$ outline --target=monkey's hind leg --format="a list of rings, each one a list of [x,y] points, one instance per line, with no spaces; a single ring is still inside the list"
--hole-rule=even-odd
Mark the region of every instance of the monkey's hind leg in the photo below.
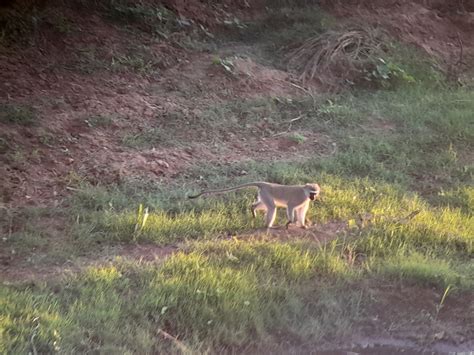
[[[276,216],[276,207],[274,206],[269,206],[266,210],[266,225],[267,229],[271,229],[275,220]]]
[[[256,211],[261,210],[266,211],[267,209],[265,205],[260,201],[258,201],[253,204],[252,203],[251,210],[252,214],[254,218],[257,216]]]

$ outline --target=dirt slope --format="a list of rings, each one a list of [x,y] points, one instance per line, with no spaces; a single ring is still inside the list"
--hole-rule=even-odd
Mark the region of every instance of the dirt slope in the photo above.
[[[290,96],[299,92],[288,73],[255,62],[248,58],[237,58],[231,75],[214,62],[219,53],[175,45],[188,35],[182,32],[173,33],[169,39],[156,40],[146,33],[129,31],[96,15],[77,17],[73,11],[65,8],[62,13],[72,29],[62,33],[57,26],[48,26],[36,37],[36,46],[1,48],[0,56],[0,102],[3,106],[32,107],[35,113],[34,124],[25,125],[0,122],[0,177],[0,196],[3,203],[11,206],[29,204],[58,204],[68,192],[67,188],[83,181],[94,183],[120,182],[125,178],[145,177],[153,179],[172,178],[197,161],[218,161],[222,163],[239,160],[262,158],[287,158],[296,156],[295,143],[282,136],[269,135],[264,151],[260,151],[259,138],[266,129],[265,122],[256,123],[252,136],[238,132],[225,132],[219,141],[209,144],[198,124],[209,107],[240,98],[250,99],[262,96]],[[388,2],[365,1],[327,6],[333,13],[346,19],[357,19],[385,27],[404,40],[417,45],[443,61],[445,70],[457,74],[472,61],[474,51],[474,14],[468,6],[447,9],[432,3],[406,1]],[[261,2],[220,3],[220,7],[209,7],[198,1],[189,2],[169,0],[164,4],[194,22],[214,27],[232,13],[255,15],[255,9],[261,9]],[[137,148],[123,143],[145,135],[150,130],[159,130],[163,125],[172,126],[184,134],[176,138],[177,144],[148,144]],[[144,49],[145,64],[133,62],[133,53]],[[140,71],[148,62],[154,71],[144,73]],[[311,142],[320,142],[325,137],[310,137]],[[129,62],[121,67],[120,60]],[[308,151],[313,147],[306,144]]]

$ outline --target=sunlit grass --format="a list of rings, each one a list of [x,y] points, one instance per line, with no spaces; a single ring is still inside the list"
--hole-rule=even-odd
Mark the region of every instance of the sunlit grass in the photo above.
[[[30,339],[36,326],[31,320],[36,311],[44,312],[41,335],[34,344],[47,352],[57,346],[65,352],[147,352],[176,350],[174,342],[162,339],[158,330],[162,329],[176,337],[189,349],[212,349],[278,341],[279,332],[290,334],[303,343],[346,336],[372,301],[364,299],[365,288],[360,285],[382,282],[433,287],[441,291],[450,286],[450,294],[473,291],[474,287],[472,262],[474,226],[472,213],[461,207],[470,205],[470,189],[464,188],[452,193],[458,207],[430,204],[414,192],[407,191],[400,186],[366,178],[349,179],[329,174],[312,174],[310,162],[294,168],[275,167],[274,177],[285,183],[319,181],[323,189],[321,200],[311,205],[309,216],[321,229],[326,222],[343,221],[348,228],[326,244],[314,242],[309,238],[287,242],[252,237],[251,231],[264,225],[262,215],[254,220],[248,210],[254,193],[245,192],[182,202],[178,208],[168,210],[173,197],[164,193],[136,198],[133,205],[118,191],[89,195],[83,191],[75,211],[76,239],[86,245],[92,245],[97,241],[112,243],[145,241],[165,245],[188,241],[184,249],[159,265],[119,261],[107,266],[96,267],[52,286],[20,290],[2,286],[2,298],[11,300],[4,305],[3,332],[8,335],[3,346],[6,352],[33,351]],[[22,309],[14,309],[10,301],[14,298],[27,300]],[[248,237],[226,239],[245,231]]]
[[[170,351],[174,349],[173,342],[163,340],[158,333],[160,329],[179,338],[182,345],[191,349],[230,347],[278,341],[278,333],[292,334],[302,341],[317,341],[337,338],[347,335],[371,301],[364,298],[365,286],[356,286],[362,280],[381,280],[435,287],[442,291],[449,286],[455,293],[473,290],[472,266],[421,252],[397,253],[383,258],[368,254],[362,261],[351,258],[351,252],[357,253],[358,242],[353,238],[338,239],[323,246],[308,242],[283,243],[249,238],[245,240],[206,241],[190,244],[186,253],[181,252],[172,256],[161,265],[117,260],[108,266],[90,267],[87,271],[51,285],[17,290],[4,286],[0,287],[2,319],[0,331],[4,334],[2,348],[3,352],[33,351],[33,345],[44,352],[50,352],[57,348],[64,352],[116,351],[130,352]]]
[[[47,353],[59,349],[61,340],[60,330],[61,324],[61,319],[56,302],[50,299],[47,294],[39,295],[35,295],[30,292],[24,292],[10,289],[0,285],[0,353]]]
[[[175,335],[192,347],[204,343],[209,347],[224,346],[238,346],[273,341],[278,331],[297,334],[308,341],[344,335],[360,313],[361,301],[359,292],[346,292],[335,295],[327,290],[344,287],[345,279],[343,268],[331,266],[338,257],[343,262],[339,255],[320,257],[317,249],[308,250],[299,244],[288,245],[272,242],[230,240],[221,242],[197,244],[190,253],[178,253],[171,257],[159,268],[154,264],[133,263],[117,261],[112,265],[92,268],[61,283],[61,288],[53,286],[55,294],[47,287],[18,291],[2,286],[2,298],[9,300],[4,310],[10,315],[2,324],[0,331],[9,334],[18,334],[11,324],[17,324],[20,331],[28,334],[17,339],[8,338],[3,347],[6,352],[22,349],[32,351],[32,346],[28,338],[33,330],[27,319],[33,318],[36,312],[24,305],[13,310],[12,298],[24,299],[45,312],[41,321],[46,332],[37,343],[45,353],[51,351],[56,347],[64,352],[75,351],[85,352],[92,351],[146,352],[173,348],[172,344],[156,340],[159,328]],[[331,286],[318,276],[335,276]]]
[[[472,274],[464,274],[459,272],[453,264],[453,262],[445,259],[435,258],[415,252],[405,255],[396,255],[383,260],[379,261],[377,267],[377,272],[384,277],[388,277],[404,283],[410,283],[420,285],[434,286],[443,289],[449,286],[464,289],[474,288],[474,278]]]

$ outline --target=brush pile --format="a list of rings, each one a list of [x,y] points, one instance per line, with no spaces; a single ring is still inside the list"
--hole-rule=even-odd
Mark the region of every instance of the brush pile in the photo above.
[[[326,85],[338,87],[356,84],[368,78],[367,74],[371,72],[379,59],[388,50],[384,44],[385,35],[381,30],[359,26],[337,30],[330,30],[317,37],[308,39],[300,46],[289,53],[286,58],[289,70],[297,73],[300,80],[304,83],[315,80]]]

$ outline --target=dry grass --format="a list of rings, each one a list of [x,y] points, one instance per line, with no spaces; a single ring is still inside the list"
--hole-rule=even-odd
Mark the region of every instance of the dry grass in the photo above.
[[[377,59],[381,56],[385,49],[383,39],[385,34],[380,30],[375,28],[358,26],[354,26],[349,28],[328,31],[316,37],[308,39],[300,46],[289,53],[286,58],[289,70],[297,72],[300,78],[304,83],[316,79],[325,84],[340,86],[356,80],[367,72],[368,68],[372,67]]]

